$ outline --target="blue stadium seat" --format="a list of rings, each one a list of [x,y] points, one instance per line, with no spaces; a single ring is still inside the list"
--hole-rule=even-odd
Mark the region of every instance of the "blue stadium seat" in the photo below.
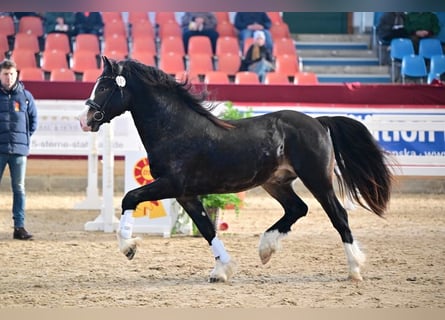
[[[434,74],[440,74],[445,72],[445,54],[440,54],[442,55],[433,55],[430,60],[430,72]]]
[[[433,55],[442,55],[443,51],[441,43],[439,39],[435,38],[424,38],[419,41],[419,55],[425,59],[426,59],[430,60]]]
[[[421,83],[423,83],[423,79],[427,77],[427,70],[424,58],[418,55],[413,54],[409,55],[405,55],[402,59],[401,69],[402,83],[405,83],[406,77],[415,78],[419,79]]]
[[[396,38],[391,41],[390,47],[391,69],[391,74],[392,82],[396,82],[396,63],[401,62],[404,56],[410,55],[414,55],[414,49],[413,44],[411,39],[407,38]]]

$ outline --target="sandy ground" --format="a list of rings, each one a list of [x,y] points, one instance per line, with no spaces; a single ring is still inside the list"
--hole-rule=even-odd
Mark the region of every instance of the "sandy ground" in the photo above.
[[[390,308],[421,308],[445,307],[445,199],[443,194],[394,194],[386,221],[362,209],[352,210],[349,215],[352,231],[367,256],[367,263],[363,271],[364,282],[354,283],[347,280],[347,265],[340,238],[319,206],[309,194],[302,194],[311,211],[293,226],[293,230],[283,241],[283,249],[275,254],[267,265],[262,265],[258,257],[257,248],[260,234],[280,217],[281,211],[276,202],[257,190],[247,193],[245,206],[238,217],[230,209],[224,212],[222,219],[229,224],[229,229],[218,234],[239,266],[232,282],[225,284],[213,284],[206,281],[214,265],[210,249],[202,238],[175,234],[169,238],[144,234],[141,247],[133,260],[129,262],[118,250],[114,233],[84,231],[85,222],[93,220],[99,213],[94,210],[73,210],[74,204],[84,199],[85,193],[50,193],[28,192],[27,228],[34,234],[34,241],[12,241],[11,198],[10,193],[0,192],[0,253],[1,259],[0,286],[0,308],[40,307],[45,308],[98,307],[128,307],[177,308],[188,307],[245,308],[249,307],[324,308]],[[115,202],[119,207],[121,195],[116,195]]]

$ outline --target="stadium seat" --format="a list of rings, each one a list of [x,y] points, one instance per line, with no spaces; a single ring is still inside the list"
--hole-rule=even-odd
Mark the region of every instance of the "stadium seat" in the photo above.
[[[216,55],[219,55],[229,53],[236,55],[239,55],[240,53],[239,41],[236,37],[226,36],[222,36],[220,35],[217,40],[216,49]]]
[[[289,84],[289,78],[284,74],[276,72],[267,72],[264,79],[264,84]]]
[[[441,55],[435,55],[431,56],[430,63],[430,72],[434,74],[441,74],[445,72],[445,55],[443,54],[439,54]]]
[[[413,44],[411,39],[407,38],[396,38],[391,41],[390,46],[391,69],[391,76],[392,82],[396,82],[396,64],[401,62],[404,56],[414,54],[414,49]]]
[[[103,22],[104,22],[105,25],[106,23],[118,20],[123,21],[122,14],[121,12],[101,12]]]
[[[63,33],[49,33],[48,35],[47,33],[45,40],[44,51],[51,50],[58,50],[63,52],[68,55],[71,51],[70,40],[67,34]]]
[[[294,55],[283,54],[276,57],[275,62],[275,72],[283,74],[289,77],[293,76],[295,73],[299,72],[299,68],[298,57]]]
[[[210,56],[206,54],[192,54],[194,55],[189,55],[188,66],[187,70],[189,74],[189,75],[193,76],[198,75],[204,75],[206,72],[213,71],[213,62],[211,56]]]
[[[156,12],[155,15],[155,23],[158,27],[159,26],[173,22],[177,24],[175,14],[176,13],[168,11],[170,12]]]
[[[99,43],[99,37],[93,34],[79,34],[75,37],[74,44],[74,51],[90,51],[97,55],[99,55],[101,51]]]
[[[144,35],[143,37],[142,33],[140,36],[134,37],[132,42],[131,45],[133,51],[135,50],[139,50],[152,51],[155,55],[156,51],[156,46],[155,39],[150,35]]]
[[[283,23],[279,24],[272,24],[269,30],[270,33],[273,40],[275,41],[276,39],[285,38],[290,38],[290,33],[288,25],[286,23]]]
[[[104,49],[103,56],[105,56],[110,59],[118,61],[127,59],[128,57],[128,53],[117,50],[110,50]]]
[[[268,16],[271,21],[272,24],[282,24],[284,22],[280,12],[266,12]]]
[[[35,53],[39,53],[40,52],[40,48],[38,38],[37,36],[33,34],[23,33],[18,33],[15,35],[14,46],[14,50],[19,49],[23,50],[23,49],[27,50],[31,50]]]
[[[423,79],[427,77],[427,70],[424,58],[418,55],[412,54],[411,55],[407,55],[402,58],[401,71],[402,83],[405,83],[407,77],[419,79],[421,83],[423,83]]]
[[[98,78],[102,73],[102,70],[98,68],[94,68],[92,69],[85,69],[83,72],[82,77],[82,81],[85,82],[96,82]]]
[[[131,25],[131,36],[133,40],[140,37],[145,38],[149,36],[154,39],[155,39],[155,31],[153,26],[150,21],[142,20],[138,20]]]
[[[38,37],[42,37],[44,34],[43,22],[41,18],[36,16],[25,16],[21,17],[18,23],[18,33],[25,33],[32,34]]]
[[[213,54],[211,44],[211,42],[209,38],[205,36],[194,36],[189,39],[188,48],[188,55],[190,56],[198,54],[212,56]]]
[[[13,36],[15,33],[15,26],[13,17],[9,15],[3,15],[5,16],[0,16],[0,34],[3,34],[7,36]]]
[[[35,52],[33,50],[16,48],[18,49],[13,49],[10,59],[14,61],[17,65],[18,70],[25,68],[34,68],[38,67],[36,56]]]
[[[62,51],[56,50],[44,50],[40,59],[40,66],[42,70],[46,72],[50,72],[55,69],[68,69],[69,67],[67,55]]]
[[[146,50],[140,49],[142,50],[133,50],[131,54],[130,58],[137,60],[142,63],[148,65],[152,66],[156,66],[155,56],[155,52],[154,52],[150,50]]]
[[[226,54],[217,55],[216,58],[216,70],[224,72],[228,74],[229,75],[235,75],[236,72],[238,72],[241,64],[241,59],[239,55],[239,54],[226,53]]]
[[[117,52],[122,53],[126,56],[128,56],[129,50],[128,48],[127,37],[120,35],[116,34],[114,34],[110,36],[104,36],[103,45],[103,54],[106,55],[111,53],[112,52]]]
[[[182,31],[180,27],[176,21],[170,21],[172,22],[163,23],[163,24],[159,26],[159,29],[158,33],[160,41],[161,41],[167,37],[173,36],[182,38]]]
[[[164,54],[160,57],[159,64],[158,68],[169,74],[173,75],[179,72],[184,72],[185,70],[184,60],[183,55],[173,52],[169,52]]]
[[[280,38],[274,40],[273,48],[273,52],[272,53],[274,57],[285,54],[292,55],[297,55],[297,53],[293,39],[289,38]]]
[[[424,38],[419,41],[419,56],[429,60],[434,55],[441,55],[444,53],[442,47],[440,40],[436,38]]]
[[[84,50],[75,50],[72,55],[70,65],[72,70],[77,73],[82,73],[87,69],[92,69],[99,68],[97,55],[92,51]]]
[[[44,81],[45,79],[43,70],[40,68],[36,67],[34,68],[23,68],[19,70],[19,80],[22,81]]]
[[[225,11],[223,12],[213,12],[213,14],[214,14],[218,24],[226,22],[230,22],[230,20],[229,13]]]
[[[225,72],[219,71],[208,71],[210,72],[206,72],[204,76],[204,83],[209,84],[229,84],[229,80],[228,76]]]
[[[309,85],[318,84],[318,78],[316,74],[312,72],[298,72],[294,74],[293,84],[302,85],[308,84]]]
[[[175,36],[170,36],[163,38],[160,44],[160,48],[159,53],[161,56],[165,54],[170,52],[174,52],[183,56],[185,55],[184,45],[181,37]]]
[[[136,11],[130,11],[128,14],[128,23],[133,26],[135,24],[141,23],[145,23],[147,22],[151,24],[150,19],[149,21],[148,13],[146,12],[140,11],[134,12]]]
[[[235,81],[234,79],[235,84],[260,84],[260,82],[257,74],[253,72],[245,71],[241,71],[243,72],[237,72],[235,75]]]
[[[103,34],[105,38],[116,34],[117,35],[127,38],[127,29],[125,24],[123,20],[113,20],[104,23]]]
[[[10,49],[8,40],[6,35],[0,33],[0,53],[3,53],[4,57],[5,55],[5,54],[10,52]]]
[[[236,29],[232,23],[228,22],[222,22],[217,24],[216,29],[219,35],[219,37],[229,36],[232,37],[237,37],[237,33]]]
[[[74,72],[72,70],[64,68],[60,69],[55,69],[51,71],[50,76],[50,81],[65,81],[69,82],[76,81],[76,77]]]

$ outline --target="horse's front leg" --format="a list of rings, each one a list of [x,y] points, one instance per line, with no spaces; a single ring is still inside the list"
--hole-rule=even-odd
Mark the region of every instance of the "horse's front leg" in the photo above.
[[[207,241],[210,246],[215,259],[216,264],[214,268],[210,273],[209,282],[228,282],[233,275],[235,270],[235,264],[227,252],[221,240],[217,237],[214,225],[207,214],[201,202],[195,197],[188,197],[186,198],[177,198],[178,201],[194,222],[200,232]]]
[[[138,237],[134,238],[132,236],[134,222],[133,213],[139,203],[146,201],[151,201],[168,198],[173,198],[176,196],[169,180],[160,178],[149,184],[130,191],[125,195],[122,201],[122,213],[117,233],[118,242],[120,251],[130,260],[133,258],[142,239]]]

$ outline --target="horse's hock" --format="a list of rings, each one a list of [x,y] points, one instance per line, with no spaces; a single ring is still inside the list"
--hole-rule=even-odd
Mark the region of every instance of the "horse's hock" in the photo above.
[[[41,191],[54,192],[58,191],[71,192],[85,191],[88,184],[88,160],[84,159],[39,159],[29,158],[28,162],[26,184],[27,191]],[[445,193],[445,177],[418,177],[396,176],[396,181],[394,187],[394,192],[431,193]],[[115,181],[114,186],[115,192],[124,192],[125,164],[124,160],[114,160],[114,177]],[[8,168],[6,168],[2,180],[0,187],[0,191],[10,191],[10,181]],[[101,161],[99,161],[98,168],[98,189],[102,190],[102,168]]]

